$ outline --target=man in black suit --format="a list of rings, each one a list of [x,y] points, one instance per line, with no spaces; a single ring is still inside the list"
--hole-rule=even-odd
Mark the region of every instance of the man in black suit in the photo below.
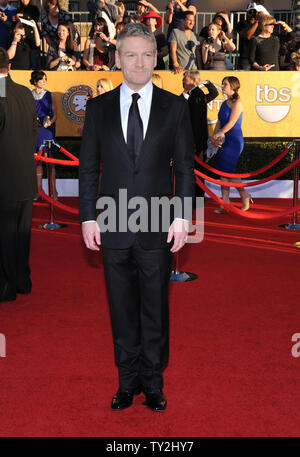
[[[169,342],[168,286],[170,277],[172,253],[177,251],[186,243],[188,228],[181,211],[175,214],[178,218],[174,220],[168,230],[151,231],[151,197],[167,197],[167,201],[173,196],[172,162],[176,181],[176,194],[182,202],[185,197],[192,197],[194,190],[193,155],[192,133],[186,101],[151,84],[151,76],[156,63],[156,43],[154,35],[142,23],[131,23],[124,28],[117,39],[116,64],[122,69],[124,80],[122,85],[111,91],[88,101],[80,157],[80,215],[84,240],[87,247],[97,251],[102,244],[104,269],[110,309],[115,351],[115,359],[119,373],[119,388],[111,403],[112,410],[120,410],[130,406],[134,395],[144,391],[146,398],[145,405],[155,411],[164,411],[167,402],[162,390],[163,384],[162,372],[168,362]],[[143,197],[147,203],[148,229],[135,233],[129,228],[120,227],[124,222],[119,215],[133,197]],[[100,163],[102,167],[100,197],[111,197],[116,203],[116,230],[106,231],[100,226],[100,232],[96,222],[96,202]],[[127,222],[133,214],[132,209],[128,209]],[[121,193],[125,191],[125,200],[121,203]]]
[[[188,101],[195,145],[195,153],[201,160],[205,159],[204,154],[207,148],[208,135],[207,104],[218,96],[218,91],[214,85],[209,81],[200,79],[200,72],[196,70],[191,70],[184,73],[183,84],[184,89],[189,93]],[[196,193],[197,196],[204,196],[203,190],[197,186]],[[202,172],[205,171],[195,160],[195,168]],[[208,91],[208,93],[204,93],[201,87],[205,87]]]
[[[31,293],[31,284],[29,262],[30,235],[32,212],[32,204],[33,198],[37,191],[34,153],[38,130],[35,102],[29,89],[13,82],[9,74],[9,59],[6,51],[0,47],[0,301],[15,301],[17,293]]]
[[[196,70],[192,71],[185,71],[184,76],[183,85],[185,89],[189,91],[189,96],[188,100],[194,137],[195,142],[196,154],[203,160],[203,153],[207,148],[208,133],[207,110],[207,104],[213,100],[218,96],[218,91],[214,85],[209,80],[200,80],[200,72]],[[209,93],[205,93],[200,86],[205,87]]]

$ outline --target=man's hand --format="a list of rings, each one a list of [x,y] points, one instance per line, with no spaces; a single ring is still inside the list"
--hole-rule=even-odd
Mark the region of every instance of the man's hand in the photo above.
[[[270,65],[271,64],[265,64],[265,65],[260,67],[261,69],[261,71],[269,71],[273,66],[274,68],[274,64]]]
[[[185,69],[179,65],[177,66],[175,66],[174,69],[174,73],[177,74],[181,73],[185,71]]]
[[[99,251],[100,250],[101,240],[100,231],[96,222],[92,221],[90,222],[82,223],[82,233],[84,241],[85,244],[88,249]]]
[[[171,249],[171,252],[174,253],[178,251],[183,247],[187,240],[188,236],[188,225],[189,225],[188,221],[180,219],[175,219],[171,225],[169,229],[167,241],[169,243],[171,242],[173,237],[174,237],[174,243]]]
[[[4,14],[6,13],[0,12],[0,19],[2,22],[6,22],[7,20],[7,16]]]

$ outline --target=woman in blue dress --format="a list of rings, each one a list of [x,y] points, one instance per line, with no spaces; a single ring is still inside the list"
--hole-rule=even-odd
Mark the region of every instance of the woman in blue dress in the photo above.
[[[46,74],[40,70],[38,71],[32,71],[30,82],[34,87],[32,93],[36,103],[37,116],[39,127],[39,131],[36,146],[36,152],[39,151],[45,140],[55,140],[55,123],[57,116],[57,107],[55,99],[52,93],[46,90],[45,88],[47,81]],[[42,162],[37,162],[37,182],[38,188],[42,189],[42,181],[43,171]],[[54,164],[49,164],[53,169],[52,177],[53,181],[54,197],[57,200],[57,193],[55,183],[55,171]]]
[[[235,173],[238,160],[244,146],[243,136],[241,127],[243,111],[243,105],[238,92],[240,85],[239,79],[233,76],[229,76],[224,78],[222,82],[222,93],[228,97],[221,106],[218,117],[218,121],[215,128],[215,132],[211,139],[214,145],[218,146],[221,138],[225,135],[225,139],[217,154],[216,159],[215,168],[221,171],[231,173]],[[244,211],[248,210],[252,201],[251,196],[243,187],[237,188],[242,201],[242,205],[241,209]],[[229,194],[230,196],[230,187],[225,186],[221,186],[222,198],[226,203],[230,203]],[[229,178],[221,177],[220,179],[225,182],[242,183],[241,179],[237,178]],[[224,212],[224,207],[222,205],[213,212],[218,213]]]

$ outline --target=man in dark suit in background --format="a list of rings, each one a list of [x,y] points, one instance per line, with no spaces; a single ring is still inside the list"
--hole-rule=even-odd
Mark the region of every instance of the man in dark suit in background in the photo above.
[[[204,154],[207,148],[208,135],[207,104],[218,96],[218,91],[214,85],[209,81],[200,79],[200,72],[196,70],[191,70],[184,73],[183,84],[185,91],[188,91],[189,95],[188,101],[195,145],[195,153],[201,160],[205,160]],[[196,192],[198,196],[204,196],[203,190],[197,186]],[[200,165],[195,160],[195,168],[202,172],[204,171]],[[204,93],[201,86],[207,89],[209,93]]]
[[[110,310],[115,352],[115,359],[119,373],[119,388],[111,403],[112,410],[120,410],[131,406],[134,395],[144,391],[146,398],[145,405],[156,412],[165,410],[167,402],[162,390],[163,386],[162,372],[168,362],[169,346],[169,326],[168,289],[171,267],[172,253],[178,251],[186,242],[189,229],[181,211],[165,233],[161,228],[156,232],[149,229],[151,225],[149,219],[148,230],[135,232],[127,228],[120,228],[118,216],[133,197],[142,196],[150,206],[153,196],[171,198],[173,194],[172,162],[176,181],[176,194],[181,200],[194,195],[193,143],[187,103],[183,99],[152,85],[151,78],[157,59],[155,36],[141,23],[130,23],[122,30],[117,40],[116,63],[122,69],[124,80],[122,85],[111,91],[88,101],[80,157],[80,217],[84,241],[88,249],[97,250],[102,245],[104,270]],[[115,201],[117,218],[116,231],[105,231],[96,224],[96,205],[100,163],[102,167],[100,195],[110,197]],[[127,192],[126,201],[122,203],[118,193],[120,189]]]
[[[200,157],[203,161],[203,153],[207,148],[208,133],[207,110],[207,104],[213,100],[218,96],[218,91],[214,85],[210,81],[206,80],[202,81],[200,78],[200,72],[196,70],[184,72],[184,88],[189,90],[189,96],[188,100],[194,137],[196,150],[196,155]],[[200,86],[205,87],[209,93],[205,93]]]
[[[32,204],[33,198],[37,191],[34,153],[38,130],[35,102],[29,89],[13,82],[9,74],[9,59],[6,51],[0,47],[0,301],[15,301],[17,293],[31,293],[31,284],[29,262],[30,236],[32,213]]]

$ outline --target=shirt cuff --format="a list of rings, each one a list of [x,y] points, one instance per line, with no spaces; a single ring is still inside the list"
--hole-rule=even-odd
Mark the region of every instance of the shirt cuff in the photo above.
[[[82,222],[82,225],[87,223],[94,222],[96,223],[96,227],[100,233],[100,229],[98,225],[97,221],[93,220],[90,220]]]
[[[184,219],[180,218],[175,218],[174,221],[179,220],[179,221],[183,221],[184,223],[184,227],[186,232],[189,232],[189,222],[190,224],[189,220]]]

